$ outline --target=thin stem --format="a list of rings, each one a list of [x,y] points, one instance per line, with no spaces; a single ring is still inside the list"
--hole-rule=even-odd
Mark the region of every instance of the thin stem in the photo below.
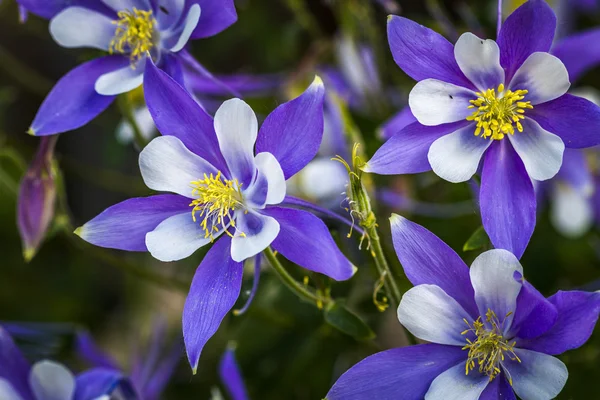
[[[503,2],[502,0],[498,0],[497,19],[497,35],[499,35],[501,29],[503,17]]]
[[[135,119],[134,112],[132,104],[126,94],[118,96],[118,104],[122,114],[131,127],[133,131],[134,135],[134,139],[140,150],[141,150],[148,144],[148,140],[144,136],[140,128]]]
[[[384,276],[384,281],[389,295],[392,299],[394,309],[399,305],[401,298],[401,293],[395,281],[394,277],[385,257],[376,226],[376,224],[372,224],[370,227],[366,228],[370,243],[371,249],[371,253],[374,259],[376,267],[380,276]]]
[[[327,299],[322,299],[320,298],[305,286],[295,280],[285,269],[277,259],[272,249],[269,247],[263,251],[265,256],[284,284],[300,298],[314,304],[321,304]]]

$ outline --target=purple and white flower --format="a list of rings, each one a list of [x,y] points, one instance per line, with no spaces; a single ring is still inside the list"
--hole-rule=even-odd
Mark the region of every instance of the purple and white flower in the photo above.
[[[105,400],[121,391],[121,379],[115,379],[114,375],[93,370],[74,376],[71,371],[64,366],[53,361],[43,360],[31,365],[17,347],[7,331],[0,327],[0,399],[5,400]]]
[[[554,356],[583,345],[591,335],[600,313],[600,292],[561,291],[546,299],[524,279],[522,266],[513,254],[501,249],[484,252],[468,267],[453,250],[428,230],[397,215],[392,215],[391,221],[394,246],[407,277],[415,286],[404,294],[398,310],[398,319],[414,336],[429,343],[383,351],[366,358],[351,368],[340,377],[327,395],[328,400],[376,398],[382,400],[439,400],[455,399],[468,400],[516,400],[515,394],[524,400],[550,400],[560,393],[568,377],[566,365]]]
[[[354,274],[354,268],[337,247],[324,223],[309,212],[292,208],[295,204],[286,204],[286,180],[302,169],[317,154],[323,131],[323,105],[324,87],[319,77],[300,97],[281,105],[268,116],[260,128],[253,110],[242,99],[227,100],[218,110],[213,120],[178,83],[156,67],[148,60],[144,87],[147,105],[162,136],[153,140],[140,154],[140,169],[145,182],[150,189],[171,193],[142,198],[130,199],[109,208],[75,232],[85,240],[98,246],[133,251],[148,251],[160,261],[174,261],[188,257],[200,247],[215,242],[196,271],[184,309],[183,331],[190,362],[195,369],[202,349],[236,301],[240,293],[243,261],[271,246],[289,260],[307,269],[324,274],[336,280],[346,280]]]
[[[566,93],[570,85],[567,70],[560,59],[548,53],[552,45],[557,20],[550,7],[542,0],[530,0],[509,16],[502,27],[497,41],[481,39],[470,33],[463,34],[454,46],[437,33],[403,17],[389,17],[388,36],[394,59],[404,72],[418,81],[409,96],[410,109],[418,122],[409,125],[398,132],[379,149],[365,167],[365,171],[382,174],[420,173],[432,169],[437,175],[451,182],[465,182],[477,173],[482,158],[480,204],[483,224],[495,247],[510,250],[518,257],[522,255],[534,230],[536,214],[536,200],[532,180],[541,181],[554,177],[561,167],[564,149],[590,147],[600,143],[600,108],[589,101]]]
[[[227,28],[237,20],[237,14],[232,0],[105,0],[99,1],[79,0],[75,1],[53,0],[19,0],[20,4],[33,13],[50,20],[50,34],[59,45],[69,48],[92,48],[105,51],[110,54],[87,62],[67,73],[54,87],[41,106],[30,128],[29,133],[38,136],[50,135],[75,129],[84,125],[106,109],[117,95],[135,89],[141,85],[145,74],[146,58],[150,57],[156,64],[179,82],[183,84],[182,57],[191,58],[184,49],[189,40],[212,36]],[[202,69],[204,74],[210,74]]]

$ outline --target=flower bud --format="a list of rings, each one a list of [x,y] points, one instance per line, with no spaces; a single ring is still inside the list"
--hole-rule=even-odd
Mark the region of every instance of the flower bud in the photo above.
[[[23,255],[26,261],[30,261],[37,252],[47,232],[54,215],[56,194],[55,175],[52,165],[54,148],[58,136],[51,136],[42,138],[36,155],[20,184],[17,209],[17,222],[23,248]]]

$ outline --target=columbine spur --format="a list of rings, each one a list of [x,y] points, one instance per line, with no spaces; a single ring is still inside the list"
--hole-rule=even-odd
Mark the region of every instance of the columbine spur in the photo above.
[[[401,129],[379,149],[365,167],[364,171],[382,174],[418,173],[431,170],[449,182],[467,182],[478,170],[482,158],[480,195],[479,200],[483,224],[494,246],[510,250],[518,257],[522,255],[534,230],[536,218],[536,201],[532,180],[541,181],[554,177],[560,169],[565,148],[586,148],[600,143],[600,108],[589,101],[566,93],[570,86],[567,70],[560,59],[548,53],[552,45],[557,20],[550,7],[543,0],[530,0],[508,17],[499,33],[497,41],[481,39],[470,33],[463,34],[454,46],[437,33],[405,18],[392,16],[388,21],[388,37],[394,59],[402,70],[418,82],[409,95],[409,106],[417,121]]]
[[[81,0],[69,1],[47,0],[18,0],[30,12],[50,20],[50,32],[55,41],[63,47],[74,48],[86,47],[107,51],[108,55],[86,62],[67,73],[54,87],[43,102],[29,130],[30,134],[40,136],[55,134],[79,128],[93,119],[108,107],[117,95],[135,89],[142,84],[145,73],[146,58],[150,56],[158,66],[183,85],[187,72],[182,65],[194,62],[198,74],[213,77],[196,62],[184,48],[189,40],[212,36],[227,28],[237,20],[237,14],[232,0]]]
[[[392,215],[391,224],[394,247],[407,277],[415,286],[405,293],[398,308],[398,319],[414,336],[429,343],[383,351],[366,358],[351,368],[338,379],[328,394],[327,400],[357,400],[366,398],[416,400],[516,400],[515,393],[523,400],[549,400],[559,395],[569,375],[565,364],[554,356],[583,345],[592,333],[600,311],[600,292],[560,291],[547,299],[524,279],[522,266],[514,255],[506,250],[498,249],[482,253],[469,268],[453,250],[428,230],[397,215]]]
[[[179,260],[189,256],[202,246],[215,242],[198,268],[186,301],[183,317],[183,333],[190,362],[195,369],[202,349],[236,301],[240,293],[243,261],[271,246],[289,260],[307,269],[324,274],[336,280],[345,280],[353,275],[355,269],[339,250],[324,223],[309,212],[297,209],[286,196],[286,180],[302,169],[317,154],[323,131],[323,108],[324,86],[319,78],[299,97],[279,106],[266,118],[259,131],[256,117],[252,109],[240,99],[227,100],[217,111],[213,120],[180,85],[148,60],[144,88],[147,105],[162,136],[153,140],[140,154],[140,169],[146,185],[153,190],[174,193],[130,199],[109,208],[75,232],[85,240],[98,246],[133,251],[148,251],[161,262]]]

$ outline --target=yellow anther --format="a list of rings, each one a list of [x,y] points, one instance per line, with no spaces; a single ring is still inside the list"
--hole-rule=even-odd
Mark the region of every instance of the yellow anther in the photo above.
[[[155,45],[156,38],[155,35],[155,29],[156,21],[151,10],[147,11],[139,10],[134,7],[132,11],[126,10],[117,13],[119,19],[112,22],[117,26],[114,37],[111,41],[109,47],[109,54],[113,53],[130,54],[132,68],[135,68],[136,63],[148,52],[152,50]]]
[[[477,92],[478,98],[470,101],[469,109],[476,109],[466,120],[477,122],[474,134],[487,139],[496,140],[500,140],[504,138],[505,134],[514,134],[514,123],[520,133],[524,130],[518,120],[524,119],[525,110],[533,108],[530,101],[522,101],[528,92],[527,90],[518,90],[514,92],[510,90],[506,90],[504,85],[500,84],[497,89],[489,89],[484,92]]]
[[[503,337],[503,327],[505,320],[513,313],[508,313],[502,322],[499,321],[496,315],[492,310],[488,309],[486,316],[486,320],[487,324],[483,322],[480,317],[471,324],[467,320],[463,320],[469,328],[460,334],[465,335],[472,333],[476,336],[475,340],[466,339],[467,344],[461,349],[469,350],[468,357],[465,366],[465,372],[467,375],[478,365],[479,372],[488,375],[490,382],[501,372],[500,366],[500,362],[505,360],[505,353],[513,361],[522,362],[514,351],[515,341],[511,342]],[[508,380],[512,384],[512,380],[509,375]]]
[[[211,173],[210,175],[204,174],[204,179],[191,182],[192,188],[192,195],[197,198],[189,205],[193,207],[192,212],[192,218],[194,222],[197,222],[196,212],[201,219],[200,224],[205,233],[205,238],[214,239],[213,234],[222,229],[229,235],[233,235],[226,229],[229,225],[235,228],[235,222],[233,212],[237,209],[243,208],[243,198],[241,190],[241,184],[235,179],[232,180],[222,179],[220,170],[216,176]],[[246,235],[242,232],[237,232],[241,237]]]

